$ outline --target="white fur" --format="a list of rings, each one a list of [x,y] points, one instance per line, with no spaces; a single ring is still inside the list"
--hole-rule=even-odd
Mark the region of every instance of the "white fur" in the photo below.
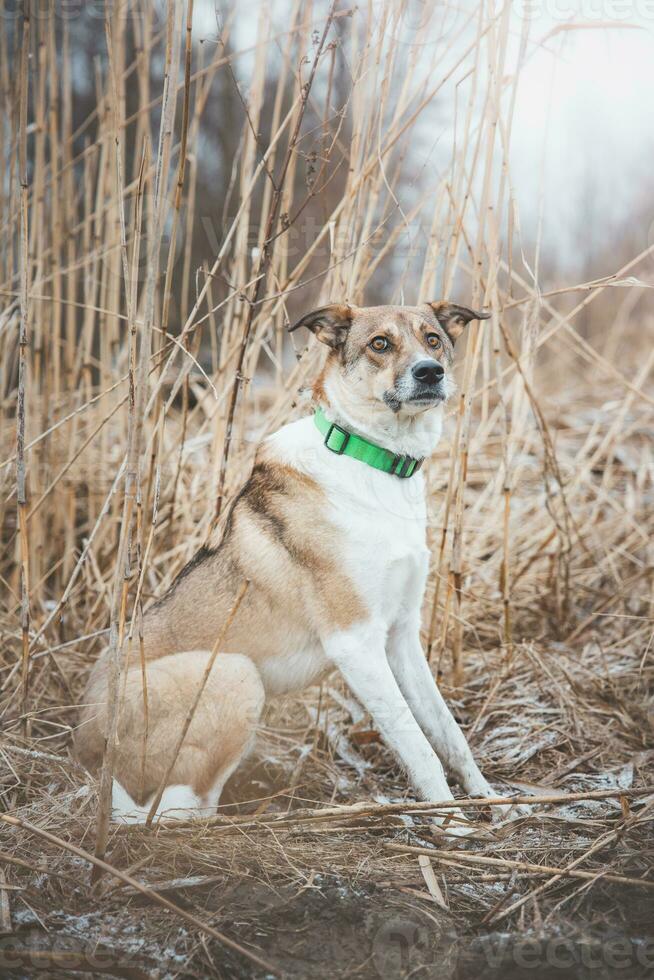
[[[160,817],[182,819],[187,819],[209,814],[204,814],[202,802],[189,786],[172,785],[165,788],[155,814],[155,820]],[[152,798],[146,803],[142,805],[136,803],[118,781],[114,779],[112,791],[112,819],[117,822],[128,823],[145,823],[152,803]]]
[[[170,785],[165,788],[153,818],[154,822],[161,818],[186,820],[212,816],[218,806],[224,785],[236,767],[249,754],[249,748],[232,766],[222,773],[219,780],[204,798],[200,798],[189,785]],[[142,805],[136,803],[118,781],[114,778],[112,789],[112,820],[121,823],[138,824],[146,822],[154,796]]]
[[[467,793],[477,796],[493,795],[490,787],[479,770],[462,733],[441,696],[422,651],[420,636],[421,607],[428,573],[429,554],[426,541],[425,483],[422,471],[407,480],[385,473],[349,457],[329,451],[311,416],[285,426],[267,440],[268,451],[282,462],[308,475],[324,489],[326,502],[325,518],[334,528],[334,540],[342,543],[343,576],[353,584],[368,613],[351,629],[326,631],[324,635],[313,637],[289,631],[286,648],[257,663],[267,692],[273,694],[301,689],[318,680],[328,669],[338,668],[349,686],[372,717],[383,738],[405,768],[422,799],[432,801],[452,800],[443,765],[455,775]],[[374,412],[367,418],[353,399],[347,407],[339,400],[338,383],[334,383],[326,414],[332,420],[394,452],[421,458],[433,453],[442,429],[442,405],[410,413]],[[220,781],[204,799],[199,799],[189,786],[167,786],[157,809],[157,816],[185,818],[213,813],[230,772],[223,772]],[[113,818],[127,822],[144,822],[151,804],[137,805],[118,783],[114,783]]]
[[[443,402],[430,408],[421,407],[410,409],[405,406],[395,414],[380,402],[370,401],[356,391],[340,373],[335,373],[326,378],[325,387],[330,407],[327,413],[331,420],[383,447],[397,453],[410,455],[416,458],[429,457],[436,447],[442,434]],[[446,378],[445,386],[448,394],[454,383]]]
[[[490,796],[493,792],[477,766],[463,734],[443,700],[423,654],[420,638],[420,614],[428,570],[429,553],[426,542],[426,511],[423,473],[406,480],[390,475],[344,455],[338,456],[328,450],[311,416],[284,427],[269,439],[269,445],[280,459],[306,473],[321,485],[329,502],[326,518],[342,533],[344,574],[353,582],[368,608],[367,620],[350,629],[321,637],[322,649],[311,651],[311,666],[317,677],[325,667],[337,666],[353,692],[371,714],[383,738],[401,761],[421,796],[428,801],[452,799],[440,758],[471,795]],[[382,428],[355,426],[343,409],[326,411],[328,417],[392,450],[423,457],[433,451],[440,435],[442,409],[438,407],[408,422],[391,418]],[[284,660],[285,689],[306,686],[307,670],[300,657]]]
[[[314,644],[303,643],[302,647],[287,653],[282,653],[260,663],[259,668],[267,695],[279,695],[303,689],[318,681],[330,666],[326,661],[321,643],[317,639]]]

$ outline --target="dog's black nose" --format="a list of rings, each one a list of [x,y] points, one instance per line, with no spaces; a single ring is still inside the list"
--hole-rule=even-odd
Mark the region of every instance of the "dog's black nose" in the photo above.
[[[437,384],[442,378],[444,374],[444,368],[440,363],[432,359],[427,359],[417,362],[412,369],[412,374],[415,379],[425,384],[432,385]]]

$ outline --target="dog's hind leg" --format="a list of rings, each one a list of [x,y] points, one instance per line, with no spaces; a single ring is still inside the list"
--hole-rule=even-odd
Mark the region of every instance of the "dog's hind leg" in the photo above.
[[[250,659],[236,654],[219,654],[209,674],[178,752],[177,747],[190,709],[196,701],[211,655],[205,651],[191,651],[168,656],[147,663],[145,691],[140,666],[132,666],[127,672],[121,701],[114,771],[113,806],[114,818],[125,822],[144,822],[161,781],[167,776],[167,782],[156,810],[157,816],[183,818],[208,815],[214,811],[226,781],[251,748],[264,702],[263,686],[258,671]],[[76,740],[78,754],[84,762],[84,741],[97,742],[98,733],[104,731],[106,708],[101,702],[94,710],[87,706]],[[99,702],[97,685],[89,693]]]
[[[215,805],[211,806],[196,794],[190,785],[169,785],[164,789],[154,814],[155,821],[161,817],[173,819],[193,819],[211,815],[215,809]],[[154,796],[142,804],[136,803],[118,781],[114,777],[112,791],[112,819],[117,822],[126,823],[144,823],[147,819]]]

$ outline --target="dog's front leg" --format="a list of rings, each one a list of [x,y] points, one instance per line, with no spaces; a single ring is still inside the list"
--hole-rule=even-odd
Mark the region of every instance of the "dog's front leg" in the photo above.
[[[418,722],[450,772],[456,776],[467,793],[473,796],[494,796],[493,790],[476,764],[466,739],[444,700],[429,667],[423,651],[420,639],[420,619],[417,613],[406,621],[395,626],[390,632],[387,646],[390,665],[400,688]]]
[[[384,632],[369,625],[333,634],[323,641],[326,656],[339,670],[353,693],[371,715],[383,739],[399,759],[422,798],[427,802],[453,799],[440,761],[415,718],[396,681],[386,656]]]

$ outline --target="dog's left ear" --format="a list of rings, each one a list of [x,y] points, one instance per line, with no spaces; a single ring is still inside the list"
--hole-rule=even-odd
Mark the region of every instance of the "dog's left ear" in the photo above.
[[[481,320],[490,318],[491,313],[487,311],[476,311],[466,307],[444,301],[427,303],[435,314],[439,322],[454,344],[470,321],[474,319]]]
[[[305,327],[312,331],[318,340],[335,349],[343,345],[352,322],[353,311],[347,304],[331,304],[306,314],[289,328],[289,333],[301,327]]]

